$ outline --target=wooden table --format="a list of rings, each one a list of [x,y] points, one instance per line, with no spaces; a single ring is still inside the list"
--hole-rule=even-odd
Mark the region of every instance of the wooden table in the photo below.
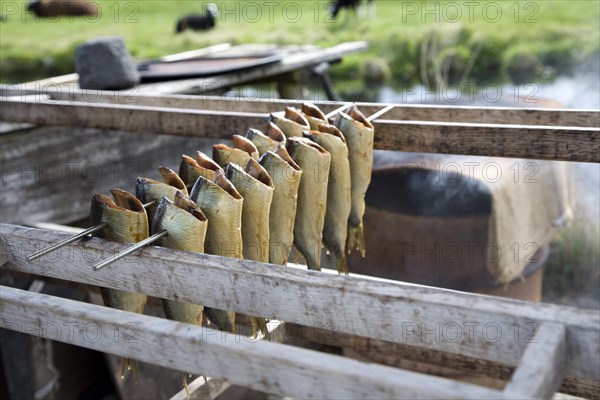
[[[302,87],[296,74],[303,70],[311,70],[318,78],[329,100],[338,100],[327,71],[329,64],[339,62],[344,56],[365,50],[368,46],[366,41],[342,43],[332,47],[324,48],[308,45],[285,46],[269,45],[241,45],[237,46],[219,45],[208,48],[203,51],[203,57],[229,57],[270,52],[283,52],[282,61],[274,63],[208,77],[142,84],[132,89],[125,90],[124,92],[139,94],[191,94],[220,93],[236,86],[247,84],[267,82],[277,82],[279,95],[283,98],[298,98],[302,93],[297,90]],[[78,82],[78,76],[76,73],[16,85],[22,90],[40,91],[49,88],[63,87],[67,89],[79,89]],[[198,51],[191,55],[197,56]]]

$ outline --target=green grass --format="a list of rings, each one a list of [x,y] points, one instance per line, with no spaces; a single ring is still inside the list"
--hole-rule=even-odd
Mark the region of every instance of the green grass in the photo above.
[[[517,56],[526,55],[537,79],[558,74],[598,51],[600,40],[600,3],[594,0],[574,1],[491,2],[483,1],[471,11],[461,2],[451,2],[461,5],[462,18],[456,18],[452,8],[446,8],[447,2],[408,2],[377,0],[377,17],[370,19],[343,14],[338,21],[328,21],[325,1],[274,1],[270,12],[264,2],[240,1],[216,1],[221,10],[217,27],[209,32],[189,32],[179,35],[174,33],[176,19],[183,14],[203,12],[203,1],[133,1],[97,0],[103,14],[98,18],[39,20],[24,11],[26,1],[0,0],[1,11],[9,20],[0,24],[0,82],[14,82],[71,72],[74,68],[74,50],[76,46],[94,37],[106,35],[122,35],[134,58],[151,58],[220,43],[257,43],[333,45],[345,41],[368,40],[372,47],[366,52],[348,57],[332,71],[335,78],[350,79],[361,78],[366,63],[373,60],[389,64],[395,82],[419,82],[421,78],[421,50],[423,42],[432,38],[438,49],[428,62],[452,60],[451,71],[459,75],[476,48],[481,48],[470,77],[478,81],[503,79]],[[422,6],[431,9],[439,8],[434,14],[424,15]],[[496,4],[501,6],[501,17],[494,21]],[[260,3],[262,18],[257,18],[255,5]]]
[[[544,301],[597,309],[600,304],[600,228],[589,221],[593,220],[583,215],[577,215],[572,224],[563,230],[551,244],[551,252],[544,269]]]

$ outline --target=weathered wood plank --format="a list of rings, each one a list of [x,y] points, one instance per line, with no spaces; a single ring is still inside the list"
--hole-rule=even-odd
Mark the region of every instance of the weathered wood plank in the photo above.
[[[101,271],[92,272],[92,264],[123,249],[123,245],[93,238],[83,243],[74,244],[33,262],[25,260],[28,254],[65,238],[65,234],[2,224],[0,230],[4,269],[13,270],[106,287],[141,292],[156,297],[181,300],[294,323],[478,358],[514,367],[518,364],[528,340],[542,321],[566,324],[571,360],[567,368],[566,376],[585,381],[600,381],[600,316],[598,312],[546,304],[534,304],[377,279],[352,276],[339,276],[260,263],[158,248],[148,248]]]
[[[39,125],[53,125],[100,129],[183,136],[192,136],[210,138],[229,138],[236,133],[244,134],[251,125],[261,127],[266,124],[267,115],[258,113],[241,113],[217,111],[195,110],[180,110],[168,108],[158,108],[130,105],[99,104],[76,102],[47,102],[21,101],[10,99],[0,101],[0,120],[22,122],[27,121]]]
[[[0,222],[31,224],[41,221],[56,223],[68,223],[88,217],[91,197],[94,192],[107,193],[110,188],[119,188],[133,192],[136,177],[161,178],[156,167],[163,165],[178,171],[181,154],[194,154],[196,150],[208,151],[215,141],[208,139],[158,135],[149,140],[147,134],[78,128],[66,128],[52,126],[2,135],[0,150],[0,172],[2,183],[0,194]],[[23,205],[25,199],[28,206]]]
[[[231,386],[226,380],[207,377],[198,377],[195,380],[188,384],[189,396],[187,392],[184,388],[174,395],[170,400],[201,400],[214,399],[221,394]],[[267,326],[272,341],[276,343],[283,343],[285,334],[285,324],[280,321],[269,321]],[[259,332],[258,340],[266,340],[266,338],[263,334]]]
[[[373,123],[376,132],[374,145],[377,149],[464,155],[540,159],[586,162],[600,162],[600,128],[563,127],[553,126],[508,125],[437,122],[377,120]]]
[[[510,398],[534,398],[551,399],[554,394],[560,386],[564,378],[565,366],[568,361],[566,351],[566,331],[564,325],[545,322],[540,325],[538,331],[526,348],[520,363],[504,390],[505,395]]]
[[[588,162],[600,162],[600,127],[571,127],[458,123],[409,121],[376,120],[374,124],[376,131],[375,148],[379,149],[437,153],[558,160]],[[32,122],[39,125],[57,125],[120,130],[146,133],[216,138],[228,138],[234,133],[245,133],[249,127],[263,127],[267,114],[165,108],[104,103],[100,104],[60,101],[46,103],[8,98],[1,102],[0,120],[19,122]]]
[[[600,111],[596,110],[492,107],[433,105],[421,104],[394,104],[394,108],[386,113],[386,119],[397,120],[507,124],[553,126],[596,127],[600,126]],[[198,95],[191,95],[139,93],[137,88],[117,92],[111,91],[83,90],[67,87],[63,88],[38,86],[39,101],[45,101],[49,98],[56,100],[161,107],[263,113],[280,111],[289,106],[299,106],[304,100],[257,99],[244,96],[233,97]],[[26,89],[21,85],[0,85],[0,93],[6,96],[23,96],[29,93],[37,93],[32,89]],[[382,103],[355,102],[365,114],[369,115],[390,104]],[[341,106],[344,102],[317,101],[313,102],[327,113]]]
[[[406,367],[406,361],[431,366],[435,368],[440,366],[462,373],[482,376],[503,381],[509,381],[516,368],[496,362],[484,360],[458,354],[400,343],[396,343],[317,328],[302,326],[295,324],[286,324],[286,335],[292,343],[298,338],[311,342],[348,349],[359,355],[361,360],[366,360],[394,367]],[[592,380],[585,382],[570,378],[566,378],[559,389],[560,392],[585,398],[595,398],[600,391],[600,382]]]
[[[202,400],[215,399],[232,386],[226,381],[227,380],[207,377],[205,382],[205,377],[199,377],[188,384],[189,396],[184,388],[169,399],[172,400]]]
[[[180,80],[143,85],[139,87],[140,92],[151,93],[177,93],[198,94],[218,90],[227,89],[233,86],[257,81],[314,66],[324,62],[332,62],[340,60],[343,56],[365,50],[368,46],[367,42],[359,41],[357,42],[347,42],[323,49],[314,47],[293,49],[289,47],[283,50],[288,52],[280,62],[262,66],[261,68],[255,68],[223,74],[214,77]]]
[[[342,357],[270,342],[244,340],[235,335],[172,321],[44,295],[31,293],[7,287],[0,287],[0,326],[14,330],[39,328],[39,335],[52,339],[193,373],[207,373],[212,376],[228,379],[231,383],[269,392],[306,398],[398,398],[415,397],[438,398],[456,397],[465,398],[502,398],[501,392],[445,379],[347,359]],[[116,343],[113,335],[115,326],[134,326],[134,332],[127,343]],[[50,327],[72,327],[69,335]],[[94,331],[93,341],[88,336]]]

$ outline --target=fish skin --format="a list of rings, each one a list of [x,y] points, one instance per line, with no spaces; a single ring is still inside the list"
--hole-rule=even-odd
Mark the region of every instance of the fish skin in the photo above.
[[[265,262],[269,262],[269,215],[273,194],[273,183],[267,171],[254,159],[250,159],[243,169],[236,164],[230,163],[226,170],[226,175],[240,193],[244,199],[242,217],[242,233],[244,249],[244,259]],[[253,336],[256,337],[259,328],[270,341],[270,335],[268,331],[265,318],[252,316],[250,318],[253,329]]]
[[[164,196],[173,201],[177,193],[180,192],[187,195],[188,193],[186,185],[175,172],[165,167],[158,167],[163,179],[163,182],[157,181],[153,179],[138,177],[135,186],[136,196],[143,204],[153,201],[157,203],[146,208],[149,220],[153,222],[158,203],[162,198]]]
[[[205,253],[243,259],[242,220],[243,198],[231,183],[227,179],[222,171],[217,171],[214,182],[202,177],[198,178],[191,192],[191,200],[203,210],[209,222],[206,233],[205,242]],[[211,322],[223,331],[235,332],[235,312],[221,310],[205,307],[204,312]]]
[[[184,194],[188,194],[187,186],[183,180],[179,176],[176,172],[168,168],[163,166],[159,166],[158,169],[162,177],[162,182],[167,184],[176,188]]]
[[[234,135],[234,139],[233,139],[238,146],[242,143],[249,149],[242,149],[234,147],[230,147],[225,144],[217,144],[213,145],[213,160],[220,166],[225,169],[229,163],[234,163],[240,165],[245,165],[249,159],[253,158],[253,154],[254,150],[258,156],[258,151],[252,142],[246,139],[252,146],[252,148],[245,143],[235,138],[235,137],[240,135]]]
[[[118,189],[111,189],[114,201],[107,196],[98,193],[94,194],[91,204],[90,217],[92,225],[103,223],[108,223],[106,228],[93,234],[95,236],[122,243],[134,243],[146,239],[149,235],[148,216],[142,204],[136,197],[129,193]],[[145,294],[101,287],[101,292],[105,306],[131,312],[142,314],[148,297]],[[135,379],[137,375],[137,361],[126,358],[122,358],[121,376],[124,377],[125,370],[131,370]]]
[[[274,187],[273,196],[269,217],[270,244],[269,249],[269,262],[280,265],[286,265],[293,242],[294,234],[294,225],[296,214],[299,187],[302,174],[302,170],[292,159],[283,145],[279,145],[274,152],[268,151],[260,158],[259,162],[272,178]]]
[[[357,249],[364,258],[366,252],[364,240],[363,225],[362,221],[365,210],[365,198],[366,192],[370,183],[373,161],[374,127],[359,110],[355,105],[348,113],[340,112],[337,117],[336,124],[344,136],[348,145],[352,188],[352,204],[348,227],[347,250],[349,254],[353,249]]]
[[[216,171],[223,169],[205,154],[199,151],[197,151],[194,158],[186,155],[182,155],[179,171],[179,175],[187,187],[193,186],[199,176],[203,176],[212,181],[214,180]]]
[[[301,107],[301,111],[304,116],[309,123],[311,130],[318,130],[319,124],[327,124],[327,119],[325,115],[317,106],[312,103],[308,102],[304,102]]]
[[[244,248],[243,253],[245,259],[265,262],[269,262],[269,213],[273,195],[273,183],[268,174],[256,160],[250,159],[244,169],[236,164],[230,163],[226,170],[226,176],[232,183],[244,199],[242,215],[242,235]]]
[[[254,143],[245,137],[240,135],[233,135],[232,138],[233,147],[244,151],[250,154],[251,158],[258,160],[259,156],[259,152]]]
[[[347,145],[342,134],[335,126],[326,124],[319,124],[319,131],[312,131],[305,133],[306,137],[316,142],[331,154],[331,164],[329,175],[327,193],[327,206],[323,234],[323,242],[327,250],[334,254],[336,258],[338,273],[349,274],[345,253],[348,230],[348,220],[351,209],[351,179]]]
[[[178,191],[173,202],[164,196],[159,203],[152,225],[151,234],[167,231],[167,236],[160,238],[156,244],[168,248],[193,252],[204,252],[204,242],[208,221],[201,209],[186,196]],[[173,320],[198,326],[202,326],[203,312],[203,306],[187,302],[174,300],[162,299],[163,309],[167,318]],[[189,395],[187,378],[191,374],[182,371],[181,375],[183,385]]]
[[[167,236],[158,240],[157,245],[168,248],[186,251],[204,253],[204,243],[208,222],[206,217],[199,207],[180,191],[176,196],[174,202],[165,197],[162,198],[158,206],[152,225],[152,234],[167,230]],[[179,321],[200,326],[202,322],[203,307],[189,302],[162,299],[164,311],[168,319]]]
[[[245,136],[254,143],[261,156],[268,151],[275,151],[280,144],[285,145],[286,138],[282,131],[277,126],[271,122],[268,122],[268,126],[264,133],[257,129],[250,128]]]
[[[303,171],[299,187],[296,217],[294,227],[294,245],[305,258],[309,269],[320,270],[321,250],[327,203],[327,190],[331,156],[324,148],[308,139],[292,137],[288,138],[287,149],[290,155]]]
[[[284,115],[270,114],[269,121],[275,124],[284,134],[287,138],[292,137],[302,137],[304,131],[310,129],[309,123],[299,110],[291,107],[286,107]]]

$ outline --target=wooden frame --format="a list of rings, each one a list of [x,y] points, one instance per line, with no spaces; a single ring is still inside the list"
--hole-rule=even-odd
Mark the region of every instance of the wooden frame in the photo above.
[[[298,328],[303,339],[349,347],[374,343],[391,351],[416,351],[432,360],[445,360],[461,369],[471,362],[476,371],[511,379],[502,391],[294,347],[290,343],[249,342],[224,333],[225,344],[199,328],[175,322],[84,304],[0,286],[0,326],[18,331],[28,324],[69,324],[83,319],[107,331],[115,321],[136,323],[139,343],[117,344],[106,335],[96,341],[86,340],[80,327],[74,344],[179,369],[214,376],[207,384],[195,380],[196,394],[222,392],[229,382],[284,395],[356,398],[361,397],[396,398],[406,396],[476,398],[550,397],[557,390],[593,398],[600,393],[600,317],[597,312],[545,304],[533,304],[352,275],[339,276],[324,272],[308,271],[299,266],[286,267],[150,247],[102,271],[93,273],[92,264],[122,249],[122,245],[95,238],[68,246],[44,258],[31,262],[26,260],[27,254],[65,238],[63,233],[4,224],[0,226],[1,265],[4,269],[111,288],[142,292],[159,298],[178,299],[233,311],[287,321],[274,327],[279,334]],[[598,111],[518,110],[467,107],[393,106],[373,121],[377,132],[375,148],[411,151],[594,162],[600,162]],[[85,93],[73,90],[67,100],[54,100],[60,92],[3,96],[0,106],[0,120],[48,125],[80,126],[160,134],[221,138],[264,124],[267,114],[298,103],[279,101],[240,101],[182,96],[133,96],[134,104],[126,104],[112,93],[100,92],[98,103],[83,102]],[[363,103],[360,108],[372,116],[387,105]],[[318,103],[328,113],[345,103]],[[48,336],[52,330],[39,330],[40,336]],[[286,342],[285,336],[277,335],[277,341]],[[407,120],[416,115],[421,121]]]
[[[471,357],[518,369],[509,388],[525,395],[531,384],[519,378],[542,368],[544,374],[558,374],[548,385],[559,385],[565,375],[565,388],[571,393],[597,393],[599,389],[600,353],[600,318],[596,312],[544,304],[533,304],[357,276],[345,277],[248,261],[155,248],[146,249],[129,259],[118,262],[105,271],[91,273],[94,262],[121,249],[117,244],[96,238],[61,249],[46,260],[27,261],[25,255],[64,238],[66,234],[3,224],[0,228],[0,239],[3,246],[3,268],[11,270],[106,287],[143,292],[151,296],[189,301],[224,309],[283,320],[311,327]],[[428,387],[431,391],[419,392],[411,385],[396,382],[416,382],[412,375],[396,375],[385,369],[379,372],[395,376],[389,383],[395,388],[390,392],[377,392],[383,397],[394,397],[402,392],[437,397],[453,394],[459,397],[489,397],[492,393],[460,384],[447,386],[437,379],[420,378],[418,388]],[[63,312],[49,314],[49,306],[38,312],[49,300],[24,304],[27,297],[2,288],[3,326],[11,329],[23,322],[34,321],[41,315],[51,320],[73,315]],[[189,360],[178,361],[172,356],[167,360],[143,358],[140,352],[152,353],[139,348],[102,348],[98,349],[195,372],[203,372]],[[271,379],[267,387],[251,383],[248,387],[305,397],[312,393],[273,384]],[[244,385],[250,383],[233,375],[240,371],[225,372],[215,366],[206,373]],[[540,353],[562,368],[543,367],[529,357]],[[101,316],[114,311],[83,308],[86,315],[93,314],[99,324],[105,323]],[[322,396],[347,397],[351,394],[340,389],[323,389]],[[350,381],[372,389],[383,382],[359,379],[355,376]],[[152,322],[145,317],[130,314],[122,316],[145,326]],[[286,362],[300,368],[305,357],[318,357],[299,352],[299,366],[291,356]],[[179,340],[193,341],[188,329],[176,328],[185,333]],[[535,393],[554,392],[554,386],[535,388]],[[565,342],[569,350],[568,363],[561,363]],[[317,375],[311,375],[309,387],[317,387],[312,380],[328,371],[320,370]],[[363,366],[352,364],[351,371],[362,371]],[[16,296],[18,306],[8,307]],[[554,335],[557,325],[564,335]],[[32,314],[26,317],[21,314],[25,308]],[[159,334],[150,329],[148,335]],[[456,339],[459,327],[462,335]],[[161,320],[160,326],[169,323]]]
[[[375,149],[421,152],[588,162],[600,162],[600,111],[529,110],[469,107],[454,108],[435,106],[415,106],[394,105],[391,109],[373,121],[376,130]],[[0,120],[14,122],[29,122],[39,125],[79,126],[155,134],[177,135],[210,138],[228,138],[234,133],[244,133],[250,126],[263,127],[268,112],[280,111],[284,105],[294,105],[298,102],[245,101],[208,98],[204,101],[176,95],[166,96],[159,102],[156,97],[95,91],[91,94],[73,89],[69,92],[51,91],[49,98],[44,94],[19,95],[21,90],[6,90],[13,95],[1,97]],[[369,116],[388,105],[365,103],[360,106]],[[327,102],[318,104],[327,112],[340,107],[345,103]],[[427,119],[427,111],[435,117],[424,120],[406,120],[411,114]],[[537,125],[559,120],[562,125]],[[440,122],[443,117],[453,115],[451,122]],[[464,122],[471,119],[485,121],[480,123]],[[76,100],[51,100],[64,97]],[[531,120],[536,124],[523,124]],[[172,108],[179,107],[187,103],[186,108]],[[231,111],[252,109],[256,111]]]

